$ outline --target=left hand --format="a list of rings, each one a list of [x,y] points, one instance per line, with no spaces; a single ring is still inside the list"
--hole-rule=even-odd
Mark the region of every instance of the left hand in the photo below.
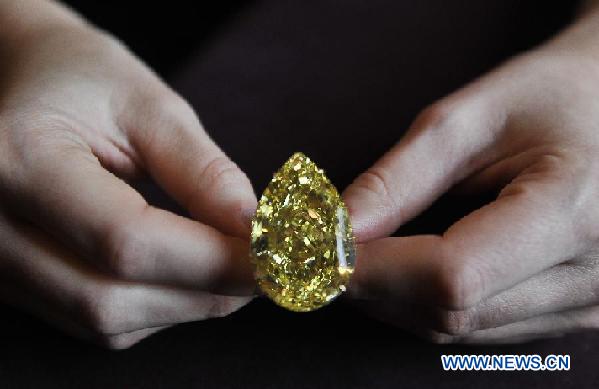
[[[595,47],[599,16],[584,21],[553,41],[510,62],[424,111],[403,139],[347,189],[344,195],[351,213],[356,235],[361,243],[357,267],[350,290],[376,316],[427,335],[437,342],[511,342],[555,335],[580,329],[599,328],[599,125],[599,56]],[[458,184],[463,191],[501,190],[496,200],[457,222],[441,236],[386,237],[401,225],[421,212],[443,193]]]
[[[249,179],[209,137],[192,108],[114,38],[93,27],[53,1],[0,1],[0,54],[2,58],[0,86],[0,301],[30,312],[70,334],[113,348],[126,348],[160,330],[175,324],[229,315],[251,301],[255,285],[247,256],[249,224],[243,214],[255,211],[256,199]],[[182,217],[151,205],[125,180],[138,174],[147,174],[195,218]]]

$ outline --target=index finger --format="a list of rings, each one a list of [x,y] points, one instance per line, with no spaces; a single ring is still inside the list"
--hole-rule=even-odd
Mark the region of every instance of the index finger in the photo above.
[[[16,210],[103,269],[115,274],[121,279],[192,287],[200,290],[215,291],[220,293],[251,294],[254,288],[247,254],[249,249],[246,242],[223,234],[211,227],[148,205],[141,195],[124,182],[103,168],[95,157],[85,147],[71,144],[67,141],[52,141],[59,144],[47,145],[45,150],[37,154],[34,161],[25,161],[21,165],[23,169],[12,177],[16,194],[13,198],[18,206]]]
[[[249,236],[250,225],[249,220],[256,208],[256,197],[249,179],[231,159],[217,146],[204,129],[191,107],[180,98],[172,94],[167,98],[161,97],[139,107],[133,104],[133,109],[126,110],[122,121],[128,132],[129,137],[148,172],[165,191],[186,208],[195,219],[214,227],[229,235],[245,238]],[[144,104],[147,100],[140,99]]]
[[[521,282],[540,271],[574,257],[585,248],[575,222],[577,202],[572,199],[573,192],[565,191],[563,182],[544,180],[510,185],[496,201],[476,211],[459,221],[441,236],[426,235],[409,237],[387,238],[365,244],[359,250],[359,258],[351,287],[355,295],[381,294],[394,298],[420,301],[430,304],[446,306],[452,309],[465,309],[484,299]]]

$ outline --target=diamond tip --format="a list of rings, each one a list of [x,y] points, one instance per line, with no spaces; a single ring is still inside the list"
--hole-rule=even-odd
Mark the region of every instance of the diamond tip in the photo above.
[[[301,152],[295,152],[287,161],[286,163],[296,163],[298,162],[302,164],[311,164],[313,163],[311,159],[303,153]]]

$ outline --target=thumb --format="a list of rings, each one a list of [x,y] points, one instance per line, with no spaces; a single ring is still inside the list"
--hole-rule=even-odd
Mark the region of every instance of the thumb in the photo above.
[[[246,238],[249,234],[249,216],[254,212],[256,205],[256,198],[249,179],[220,149],[210,138],[203,128],[191,107],[174,93],[169,93],[166,98],[154,99],[148,104],[143,104],[127,116],[128,134],[145,168],[161,187],[190,212],[193,217],[202,222],[212,226],[227,234]]]
[[[460,103],[440,102],[423,111],[414,122],[402,140],[365,172],[360,175],[344,192],[344,198],[351,215],[353,228],[358,241],[366,241],[390,235],[401,225],[417,215],[433,203],[436,199],[453,185],[497,157],[487,150],[504,122],[500,112],[490,112],[478,96],[473,103]]]

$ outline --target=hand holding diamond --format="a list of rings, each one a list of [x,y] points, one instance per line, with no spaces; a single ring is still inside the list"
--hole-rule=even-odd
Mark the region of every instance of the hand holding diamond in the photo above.
[[[350,291],[374,315],[442,342],[509,342],[559,334],[580,329],[599,328],[599,207],[596,202],[599,197],[599,46],[597,42],[599,14],[589,14],[561,35],[534,51],[518,57],[423,112],[403,139],[348,188],[344,194],[359,245],[357,263]],[[387,237],[401,225],[418,215],[443,193],[455,186],[460,191],[473,193],[492,189],[501,190],[496,200],[458,221],[440,236],[429,235],[398,237]]]
[[[256,200],[249,180],[208,137],[192,109],[119,43],[52,2],[2,2],[2,78],[0,118],[0,263],[2,270],[2,300],[24,308],[75,335],[96,340],[116,348],[127,347],[154,332],[176,323],[225,315],[248,303],[255,288],[247,258],[249,225],[242,217],[255,209]],[[195,221],[150,206],[124,179],[143,173],[148,174],[195,217]]]

